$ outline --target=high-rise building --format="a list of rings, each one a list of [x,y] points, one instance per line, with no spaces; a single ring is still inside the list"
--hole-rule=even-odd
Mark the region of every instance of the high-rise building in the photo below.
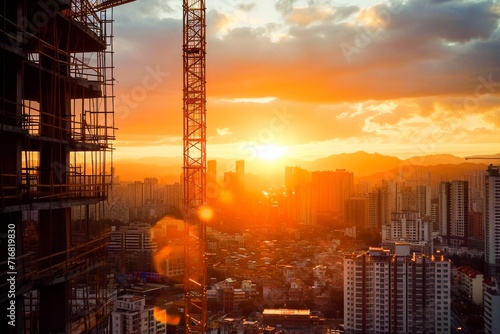
[[[287,196],[289,200],[289,216],[292,221],[300,225],[308,225],[312,223],[312,209],[311,186],[311,173],[308,171],[299,167],[285,167],[285,181]]]
[[[173,184],[169,184],[165,185],[164,192],[164,202],[167,207],[171,212],[174,211],[179,210],[181,207],[181,197],[182,191],[180,183],[177,182]]]
[[[484,280],[483,289],[483,297],[484,319],[484,334],[493,334],[500,333],[500,317],[497,316],[500,312],[500,281],[494,278],[495,277]]]
[[[334,171],[322,171],[312,172],[312,183],[311,187],[312,195],[312,201],[313,219],[315,222],[326,221],[331,221],[337,219],[344,219],[345,211],[345,203],[352,195],[354,190],[353,181],[353,173],[343,170],[338,170]]]
[[[440,234],[449,246],[458,246],[467,245],[468,239],[468,233],[469,229],[468,225],[469,221],[469,198],[468,181],[461,181],[456,180],[449,182],[441,182],[439,193],[439,208]]]
[[[236,161],[236,171],[234,172],[229,171],[224,173],[224,182],[223,197],[222,201],[226,203],[233,204],[242,204],[245,199],[245,175],[244,160]]]
[[[365,229],[369,227],[369,197],[350,197],[346,202],[346,223],[350,226],[355,226],[361,229]]]
[[[410,186],[406,185],[402,184],[396,184],[397,194],[397,211],[416,211],[416,205],[417,201],[416,194],[415,190]]]
[[[368,194],[369,198],[369,227],[375,229],[380,229],[382,226],[390,221],[391,206],[389,200],[389,191],[387,183],[383,183],[383,185],[374,189]]]
[[[415,209],[423,216],[430,216],[431,214],[431,188],[432,187],[428,186],[418,185],[420,186],[417,186],[415,191],[416,207]]]
[[[244,175],[245,173],[245,161],[243,160],[237,160],[236,163],[236,174],[240,175]]]
[[[107,286],[106,249],[109,233],[102,222],[104,205],[112,180],[111,169],[113,142],[115,136],[113,55],[112,10],[107,12],[104,2],[111,8],[114,4],[108,1],[52,0],[48,1],[2,1],[0,8],[0,220],[0,240],[3,262],[7,261],[7,234],[15,243],[15,252],[10,253],[10,272],[17,273],[7,276],[7,269],[1,273],[0,306],[3,310],[15,305],[16,333],[54,333],[105,332],[109,326],[111,306],[106,295]],[[14,276],[15,288],[8,298],[6,279]],[[95,294],[84,297],[74,293],[84,285]],[[8,327],[4,316],[0,323],[3,333]],[[24,238],[37,244],[26,245]]]
[[[432,249],[430,223],[421,217],[420,212],[412,211],[406,211],[402,212],[394,212],[390,223],[382,225],[382,245],[391,249],[393,249],[395,244],[402,242],[407,242],[410,246],[410,250],[413,251],[425,254],[432,254]]]
[[[349,256],[344,259],[344,319],[345,333],[450,333],[451,319],[451,262],[441,258],[429,257],[415,253],[411,256],[409,245],[398,244],[394,253],[382,248],[370,248],[366,254]]]
[[[208,160],[207,163],[206,186],[206,191],[207,203],[212,206],[216,206],[218,196],[219,196],[221,190],[217,182],[217,160]]]
[[[114,226],[111,232],[110,241],[108,245],[108,256],[111,261],[110,266],[114,269],[120,271],[125,270],[129,272],[136,271],[152,271],[152,261],[154,254],[158,248],[157,243],[151,241],[151,237],[150,226],[145,223],[133,223],[128,226],[120,226],[117,230]]]
[[[405,211],[401,212],[396,212],[392,213],[390,224],[383,225],[383,229],[382,240],[403,241],[413,242],[414,241],[430,241],[430,236],[429,223],[423,220],[419,212],[411,211]]]
[[[486,267],[485,274],[488,276],[495,276],[500,277],[500,177],[499,166],[490,165],[487,170],[485,181],[485,213],[484,211],[485,219],[484,233],[485,239],[485,261]]]
[[[154,177],[144,178],[143,189],[143,205],[151,206],[160,204],[161,200],[159,194],[159,192],[158,179]]]

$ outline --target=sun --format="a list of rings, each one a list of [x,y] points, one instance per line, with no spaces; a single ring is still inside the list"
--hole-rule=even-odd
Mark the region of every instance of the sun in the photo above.
[[[271,145],[261,145],[257,146],[257,157],[261,159],[270,161],[272,160],[276,160],[283,157],[285,150],[285,148],[270,144]]]

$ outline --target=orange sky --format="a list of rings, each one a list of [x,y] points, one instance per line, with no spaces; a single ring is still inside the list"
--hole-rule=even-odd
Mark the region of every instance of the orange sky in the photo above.
[[[261,2],[209,0],[207,4],[207,133],[209,158],[253,159],[265,148],[298,159],[311,159],[332,154],[362,150],[401,157],[442,153],[460,155],[500,153],[500,31],[499,26],[500,4],[489,1],[452,1],[408,0],[404,5],[371,0],[346,2],[322,0],[311,1],[287,0]],[[120,129],[117,135],[115,159],[161,156],[180,156],[182,152],[182,60],[181,1],[138,0],[115,9],[115,30],[116,126]]]

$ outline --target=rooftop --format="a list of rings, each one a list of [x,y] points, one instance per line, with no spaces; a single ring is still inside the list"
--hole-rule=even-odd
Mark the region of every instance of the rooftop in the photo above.
[[[310,310],[290,309],[264,309],[263,314],[264,315],[305,315],[309,316],[310,314]]]

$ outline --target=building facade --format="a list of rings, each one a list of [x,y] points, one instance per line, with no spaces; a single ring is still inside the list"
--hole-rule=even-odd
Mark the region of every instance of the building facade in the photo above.
[[[486,270],[485,274],[488,276],[495,276],[500,277],[500,177],[499,166],[490,165],[488,168],[485,180],[485,224],[484,228],[485,244],[485,258]]]
[[[106,302],[106,245],[110,235],[103,223],[103,202],[107,199],[112,180],[111,168],[113,144],[115,135],[114,114],[112,11],[107,11],[102,1],[51,0],[47,1],[3,1],[0,7],[0,124],[0,244],[7,245],[7,235],[15,235],[15,253],[10,253],[14,261],[9,271],[16,272],[15,292],[7,299],[6,283],[0,290],[0,305],[4,310],[15,301],[17,319],[15,331],[19,333],[46,333],[104,331],[109,327],[108,318],[111,305]],[[83,280],[98,295],[81,297],[71,293],[81,286]],[[9,277],[5,270],[0,276],[3,283]],[[8,328],[2,318],[0,328]],[[7,255],[7,249],[2,246],[3,256]]]
[[[337,219],[344,219],[346,202],[352,195],[354,191],[353,178],[353,173],[343,170],[338,170],[334,171],[324,171],[312,172],[312,183],[311,187],[312,195],[313,222],[331,221]]]
[[[450,295],[451,287],[451,263],[441,258],[429,257],[415,254],[411,255],[409,245],[397,245],[394,253],[382,248],[371,248],[366,254],[349,256],[344,259],[344,324],[346,333],[402,333],[408,332],[426,333],[450,333],[451,303]]]
[[[155,307],[147,307],[145,303],[145,297],[136,296],[134,295],[124,295],[117,298],[114,305],[114,310],[111,315],[111,334],[141,334],[145,333],[166,334],[166,310]]]
[[[440,234],[448,246],[466,246],[468,241],[468,234],[469,230],[468,226],[469,222],[469,190],[467,181],[454,180],[450,182],[441,182],[439,191],[440,229]]]

